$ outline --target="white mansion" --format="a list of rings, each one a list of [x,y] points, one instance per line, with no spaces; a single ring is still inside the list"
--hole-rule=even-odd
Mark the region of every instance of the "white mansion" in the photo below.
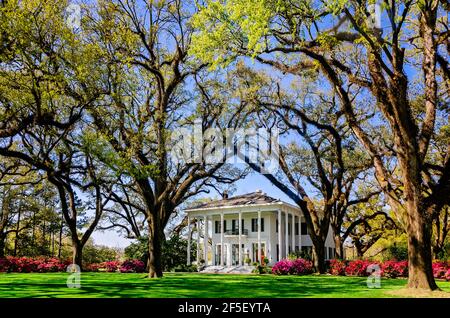
[[[284,258],[290,253],[301,250],[310,253],[312,248],[312,243],[307,231],[302,212],[298,207],[271,197],[260,191],[228,198],[226,195],[223,199],[206,203],[187,209],[189,229],[188,240],[188,264],[191,264],[190,255],[191,245],[191,221],[204,222],[202,235],[197,235],[197,264],[204,260],[206,266],[220,267],[225,268],[242,266],[267,257],[270,266]],[[335,249],[331,227],[326,240],[326,260],[334,257]],[[203,255],[199,254],[202,245]],[[199,222],[196,227],[201,229]]]

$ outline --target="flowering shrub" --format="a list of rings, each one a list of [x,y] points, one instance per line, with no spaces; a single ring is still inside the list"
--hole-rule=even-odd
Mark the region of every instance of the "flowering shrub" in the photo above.
[[[39,258],[15,257],[9,257],[5,259],[0,259],[0,272],[17,272],[21,273],[38,272],[53,272],[64,271],[66,267],[70,262],[61,262],[59,259],[53,258],[48,259],[44,258]]]
[[[345,275],[345,271],[346,265],[345,261],[334,259],[333,259],[329,261],[329,273],[332,275],[338,276],[342,276]]]
[[[444,278],[448,281],[450,281],[450,269],[447,269],[449,270],[445,273]]]
[[[304,259],[298,258],[298,259],[291,261],[291,274],[300,275],[304,275],[309,274],[313,272],[313,266],[312,262]]]
[[[349,262],[346,267],[345,270],[346,275],[351,276],[368,276],[370,273],[367,272],[367,267],[375,262],[371,262],[366,260],[355,260]]]
[[[278,275],[286,275],[290,274],[292,260],[283,259],[276,263],[272,268],[272,273]]]
[[[0,272],[8,272],[10,267],[10,263],[9,259],[5,258],[1,258],[3,259],[0,259]]]
[[[62,261],[56,258],[39,258],[17,257],[8,257],[6,258],[0,259],[0,272],[17,272],[21,273],[38,272],[42,273],[55,272],[61,272],[65,271],[66,267],[71,264],[71,261]],[[143,262],[139,260],[127,260],[123,262],[117,261],[112,261],[95,264],[89,264],[83,268],[87,271],[96,272],[100,271],[113,272],[119,271],[123,273],[140,273],[145,271],[145,267]]]
[[[309,274],[313,272],[313,265],[310,261],[298,258],[294,260],[284,259],[276,263],[272,268],[272,273],[278,275],[286,275],[290,274],[295,275],[302,275]]]
[[[407,277],[408,275],[408,262],[406,261],[400,261],[390,260],[392,261],[387,261],[382,264],[381,268],[381,272],[383,276],[390,278],[403,277]]]
[[[444,262],[436,262],[432,264],[433,274],[434,278],[445,278],[446,275],[450,269],[449,268],[448,263]]]
[[[119,269],[121,273],[141,273],[145,271],[145,263],[139,260],[126,260],[121,264]]]

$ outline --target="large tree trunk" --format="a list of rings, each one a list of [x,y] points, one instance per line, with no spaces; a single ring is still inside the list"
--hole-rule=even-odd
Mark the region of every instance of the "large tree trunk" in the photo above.
[[[83,270],[82,261],[82,257],[83,247],[80,243],[79,241],[74,241],[72,242],[73,260],[73,264],[75,264],[79,266],[81,272]]]
[[[61,259],[62,245],[62,238],[64,223],[64,217],[65,216],[61,215],[61,222],[59,232],[59,236],[58,253],[58,259]]]
[[[421,211],[419,205],[414,202],[408,202],[408,254],[409,270],[408,287],[432,290],[438,289],[433,276],[432,266],[431,243],[431,220],[428,222]]]
[[[0,259],[3,258],[5,258],[5,245],[6,237],[5,233],[0,233]]]
[[[314,241],[313,239],[313,246],[312,250],[314,267],[318,273],[322,274],[326,273],[325,258],[325,246],[324,241],[319,239],[315,239]]]
[[[148,278],[162,277],[163,275],[161,257],[162,259],[162,239],[163,233],[160,224],[159,220],[152,215],[151,214],[148,220],[149,236],[148,254],[149,252],[148,267]]]

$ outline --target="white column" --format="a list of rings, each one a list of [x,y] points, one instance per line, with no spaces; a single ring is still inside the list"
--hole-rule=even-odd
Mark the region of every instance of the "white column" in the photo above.
[[[295,216],[296,215],[292,214],[292,220],[291,229],[292,245],[292,251],[295,252]]]
[[[224,266],[224,215],[222,211],[221,214],[221,247],[220,264],[222,266]]]
[[[204,215],[204,251],[204,256],[205,266],[208,265],[207,255],[208,249],[208,222],[207,215]]]
[[[287,210],[285,213],[285,257],[287,257],[289,253],[289,244],[288,231],[289,223],[288,225],[289,216]]]
[[[191,265],[191,258],[190,260],[191,254],[191,227],[189,214],[187,218],[188,226],[188,238],[187,255],[187,265]]]
[[[242,251],[241,244],[242,228],[242,213],[243,212],[239,211],[238,230],[239,228],[238,239],[238,266],[241,266],[242,264]]]
[[[301,224],[302,220],[300,215],[299,217],[299,223],[298,221],[299,232],[299,249],[301,253],[302,245],[302,239]]]
[[[258,241],[258,258],[260,265],[261,263],[261,212],[262,211],[258,210],[258,216],[257,223],[258,229],[257,227]]]
[[[200,219],[197,217],[196,221],[197,225],[197,258],[196,256],[197,266],[201,265],[199,264],[200,258]]]
[[[281,228],[282,230],[281,223],[281,219],[282,215],[281,213],[281,209],[279,209],[278,212],[278,257],[277,261],[280,261],[282,258],[282,237]]]

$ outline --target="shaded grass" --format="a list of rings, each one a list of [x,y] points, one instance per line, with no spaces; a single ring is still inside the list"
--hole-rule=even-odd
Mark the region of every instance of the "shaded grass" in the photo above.
[[[223,298],[240,297],[244,298],[267,297],[326,297],[335,298],[344,297],[355,298],[395,297],[396,293],[391,293],[405,287],[406,279],[382,279],[380,289],[369,289],[366,284],[366,277],[354,277],[318,276],[314,275],[306,276],[243,275],[228,275],[185,273],[169,273],[160,279],[147,279],[145,274],[97,273],[81,273],[81,289],[68,288],[66,284],[69,273],[0,273],[0,297],[5,298],[15,297],[19,298],[28,297],[63,298],[83,297],[104,298],[141,298],[145,297],[158,298],[196,297],[203,298]],[[450,293],[450,282],[438,282],[439,288]]]

